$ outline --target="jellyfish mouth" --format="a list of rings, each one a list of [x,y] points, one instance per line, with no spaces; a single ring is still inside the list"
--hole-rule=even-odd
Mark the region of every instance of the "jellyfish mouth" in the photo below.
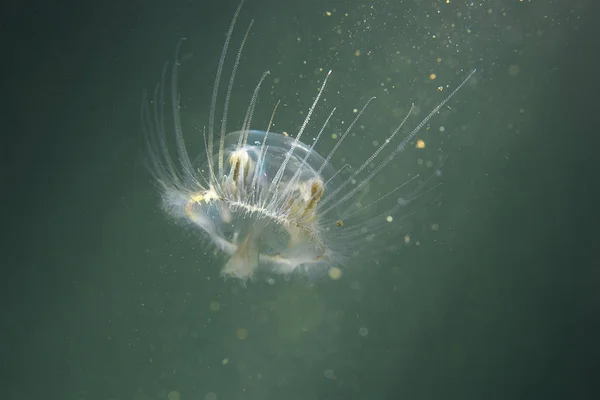
[[[292,272],[300,266],[321,263],[327,261],[325,246],[320,242],[307,235],[305,231],[297,227],[291,226],[283,226],[276,221],[263,216],[247,221],[236,219],[240,223],[234,226],[235,231],[231,233],[221,232],[220,239],[223,251],[229,256],[221,271],[221,275],[225,277],[233,277],[245,280],[251,277],[259,270],[281,274],[287,274]]]
[[[249,232],[238,246],[224,266],[221,272],[221,276],[229,277],[233,277],[241,279],[246,279],[252,276],[259,265],[260,261],[260,256],[259,247],[255,234]]]
[[[221,236],[216,237],[211,235],[213,240],[229,257],[221,271],[221,276],[227,278],[231,277],[246,280],[252,277],[261,266],[269,266],[272,271],[279,273],[288,273],[293,271],[299,264],[297,260],[289,258],[277,253],[269,253],[261,252],[261,239],[257,234],[250,233],[238,243]]]

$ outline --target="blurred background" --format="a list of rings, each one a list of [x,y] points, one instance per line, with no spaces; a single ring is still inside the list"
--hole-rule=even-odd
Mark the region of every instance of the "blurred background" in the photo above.
[[[1,83],[2,283],[0,386],[5,398],[94,400],[283,399],[595,399],[599,395],[600,279],[596,209],[598,202],[596,96],[598,92],[597,5],[592,1],[489,0],[301,1],[247,0],[240,14],[223,83],[227,81],[234,54],[251,19],[255,20],[244,51],[230,111],[230,127],[240,126],[252,91],[263,71],[270,70],[256,115],[257,128],[265,128],[277,99],[282,101],[274,127],[276,131],[297,131],[327,70],[333,69],[325,106],[339,105],[324,150],[370,96],[378,96],[349,146],[336,155],[336,165],[373,152],[415,103],[418,111],[408,120],[413,127],[475,67],[479,71],[423,131],[422,139],[444,159],[441,201],[424,205],[409,223],[411,241],[398,237],[398,248],[379,265],[357,264],[344,269],[341,279],[255,281],[245,286],[218,276],[223,259],[212,255],[197,232],[177,226],[164,215],[154,183],[143,163],[145,146],[140,120],[141,95],[157,83],[165,61],[172,60],[178,39],[186,37],[180,85],[183,123],[193,149],[201,149],[202,139],[194,128],[205,125],[219,53],[238,0],[211,2],[189,0],[108,2],[40,1],[5,2],[0,9]],[[410,153],[373,183],[385,186],[406,169],[418,168],[419,154]]]

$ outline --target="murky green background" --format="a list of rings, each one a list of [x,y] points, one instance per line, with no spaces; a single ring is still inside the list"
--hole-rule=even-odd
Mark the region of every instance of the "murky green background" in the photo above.
[[[13,399],[131,400],[162,399],[478,399],[595,398],[594,365],[598,365],[598,236],[591,209],[598,197],[594,104],[598,86],[593,20],[594,2],[557,1],[246,1],[232,43],[234,52],[251,18],[255,20],[243,58],[230,111],[232,128],[240,125],[253,87],[264,70],[272,70],[256,114],[256,128],[265,128],[276,100],[282,101],[274,129],[296,131],[327,69],[334,69],[326,98],[340,110],[332,122],[338,133],[370,96],[378,96],[353,144],[336,156],[359,162],[399,123],[412,102],[422,111],[408,121],[412,127],[445,96],[436,87],[457,84],[475,67],[478,72],[421,137],[444,157],[442,199],[434,208],[424,204],[411,223],[411,244],[398,237],[399,250],[379,266],[362,263],[345,269],[341,280],[254,282],[246,286],[218,277],[222,259],[208,256],[198,234],[166,219],[149,174],[143,165],[144,145],[139,116],[142,91],[156,84],[165,61],[171,59],[179,37],[188,37],[182,51],[193,56],[183,65],[181,83],[182,111],[191,146],[200,149],[203,141],[193,128],[205,125],[219,52],[237,0],[209,2],[161,1],[33,3],[7,6],[1,27],[3,51],[2,148],[4,305],[1,334],[2,396]],[[419,157],[410,153],[373,183],[385,189]]]

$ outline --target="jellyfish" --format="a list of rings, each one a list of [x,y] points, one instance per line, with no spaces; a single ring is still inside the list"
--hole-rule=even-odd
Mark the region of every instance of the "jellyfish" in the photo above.
[[[180,112],[180,101],[178,89],[182,39],[177,45],[173,62],[165,66],[160,81],[151,96],[145,96],[141,110],[143,127],[147,141],[148,166],[157,184],[165,211],[174,219],[197,228],[203,242],[212,246],[223,255],[221,276],[246,281],[262,272],[285,275],[297,274],[322,275],[333,269],[337,278],[341,269],[360,259],[369,264],[385,244],[400,237],[394,216],[418,196],[399,197],[398,190],[417,179],[418,174],[407,180],[386,184],[386,190],[366,202],[363,198],[370,182],[387,168],[416,135],[457,93],[476,72],[472,71],[407,134],[401,135],[413,107],[402,121],[372,153],[341,166],[333,165],[334,155],[344,146],[352,146],[350,134],[365,111],[375,98],[367,100],[328,152],[320,155],[319,145],[336,108],[330,111],[312,141],[306,140],[307,130],[332,76],[332,71],[325,72],[315,100],[309,105],[296,133],[289,135],[271,131],[279,103],[275,104],[270,121],[259,129],[255,128],[253,119],[261,88],[270,71],[264,72],[256,85],[245,112],[242,125],[229,132],[227,127],[229,107],[236,73],[252,21],[242,40],[236,55],[222,105],[221,127],[215,123],[218,98],[223,91],[221,80],[232,34],[242,7],[243,0],[236,10],[228,30],[217,68],[208,116],[208,125],[202,132],[204,147],[192,158],[185,142]]]

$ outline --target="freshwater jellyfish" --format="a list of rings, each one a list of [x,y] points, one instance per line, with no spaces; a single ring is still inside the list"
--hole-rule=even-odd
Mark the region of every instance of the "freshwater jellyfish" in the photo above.
[[[341,166],[333,166],[332,159],[342,146],[352,146],[352,132],[364,111],[374,98],[369,99],[326,154],[319,154],[319,145],[336,108],[331,110],[310,144],[305,139],[307,130],[329,82],[332,72],[326,73],[314,101],[307,108],[304,120],[298,122],[299,128],[292,136],[271,131],[278,103],[274,107],[270,121],[259,130],[252,126],[260,89],[269,72],[263,74],[250,98],[242,126],[227,134],[227,117],[236,73],[252,22],[239,46],[227,87],[221,88],[221,80],[231,37],[243,2],[238,7],[231,22],[217,67],[208,117],[208,127],[201,133],[205,145],[198,157],[191,158],[186,147],[181,119],[178,86],[181,40],[177,46],[172,66],[166,65],[161,78],[150,99],[144,99],[142,106],[142,121],[147,140],[149,167],[157,183],[165,211],[177,220],[198,228],[202,241],[215,247],[224,257],[221,275],[245,281],[262,272],[285,275],[294,273],[315,274],[328,273],[337,279],[342,268],[359,260],[368,261],[391,241],[400,242],[404,240],[393,217],[415,197],[398,196],[399,189],[416,179],[418,175],[400,182],[386,181],[386,190],[365,201],[364,196],[370,182],[382,172],[428,122],[463,86],[475,74],[475,69],[459,84],[407,134],[400,134],[413,108],[408,113],[404,119],[372,153]],[[220,127],[216,125],[218,98],[224,94]]]

